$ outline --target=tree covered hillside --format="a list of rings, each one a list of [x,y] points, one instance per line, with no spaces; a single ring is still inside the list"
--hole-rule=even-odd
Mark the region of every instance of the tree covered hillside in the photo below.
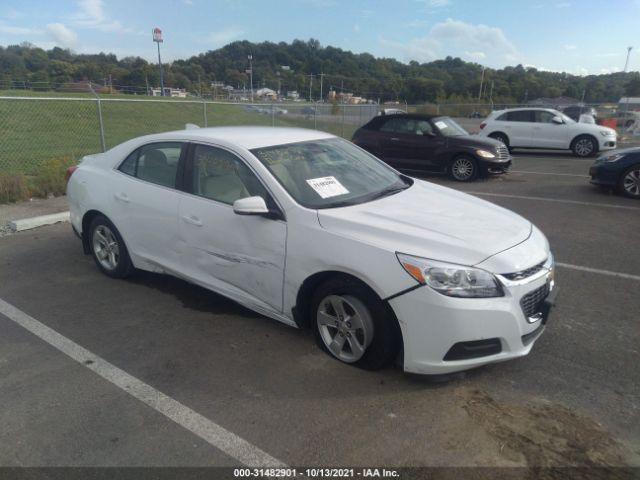
[[[520,65],[501,69],[485,69],[482,93],[480,93],[483,66],[450,57],[428,63],[411,62],[407,65],[391,58],[376,58],[367,53],[357,54],[330,46],[323,47],[316,39],[306,41],[294,40],[291,44],[266,42],[256,44],[245,41],[234,42],[222,48],[165,65],[165,85],[205,94],[213,93],[212,83],[221,83],[238,88],[249,88],[248,55],[252,55],[254,88],[266,87],[283,92],[297,90],[303,98],[308,98],[310,86],[312,99],[319,99],[322,84],[323,97],[331,89],[379,101],[398,100],[413,103],[442,101],[457,102],[475,102],[480,94],[484,103],[491,99],[497,103],[519,103],[539,97],[570,96],[590,103],[617,102],[621,96],[640,96],[640,74],[636,72],[606,74],[580,77],[564,73],[541,71]],[[32,88],[47,89],[63,83],[89,81],[111,87],[112,91],[145,93],[148,86],[159,86],[158,66],[138,57],[117,58],[114,54],[77,54],[57,47],[46,51],[27,43],[0,48],[0,88],[24,83]]]

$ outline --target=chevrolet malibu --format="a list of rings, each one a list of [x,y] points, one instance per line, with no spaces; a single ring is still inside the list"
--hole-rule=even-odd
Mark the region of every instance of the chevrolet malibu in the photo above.
[[[171,274],[235,300],[246,307],[291,326],[312,329],[321,348],[340,361],[374,370],[397,360],[407,372],[426,374],[449,373],[526,355],[544,329],[555,296],[553,259],[546,237],[527,220],[507,210],[471,196],[400,174],[367,152],[345,140],[314,130],[256,127],[222,127],[171,132],[132,139],[104,153],[85,157],[69,178],[68,189],[72,226],[82,241],[84,252],[92,255],[98,268],[109,277],[124,278],[135,269]]]

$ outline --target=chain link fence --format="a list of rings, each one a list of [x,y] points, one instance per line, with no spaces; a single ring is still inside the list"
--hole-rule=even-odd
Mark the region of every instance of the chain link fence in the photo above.
[[[184,129],[187,123],[201,126],[255,125],[312,128],[350,139],[357,128],[364,124],[386,107],[397,108],[409,112],[445,115],[456,118],[471,133],[478,132],[480,121],[493,110],[515,107],[519,105],[475,104],[374,105],[352,105],[317,103],[229,103],[205,101],[201,99],[161,99],[123,98],[95,95],[67,96],[0,96],[0,172],[13,172],[36,176],[43,161],[62,158],[67,164],[78,160],[84,155],[103,151],[129,139],[148,134]]]

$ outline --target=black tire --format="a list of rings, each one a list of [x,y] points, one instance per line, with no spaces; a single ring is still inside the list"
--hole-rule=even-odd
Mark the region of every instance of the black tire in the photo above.
[[[595,138],[589,135],[581,135],[576,137],[572,143],[571,148],[575,156],[582,157],[587,157],[594,156],[598,151],[598,144]]]
[[[477,161],[473,157],[466,155],[458,155],[451,160],[448,170],[449,177],[454,180],[461,182],[469,182],[475,180],[479,174],[479,169]]]
[[[497,132],[489,135],[489,137],[499,141],[503,143],[510,150],[509,140],[505,133]]]
[[[120,234],[117,229],[109,219],[102,215],[98,215],[91,221],[88,240],[94,260],[99,269],[106,275],[113,278],[125,278],[130,275],[133,270],[133,266],[125,244]],[[101,252],[105,253],[106,257],[101,256]]]
[[[640,164],[636,164],[627,169],[621,176],[618,182],[618,191],[625,196],[635,199],[640,199]]]
[[[396,359],[401,345],[401,334],[397,322],[388,308],[376,294],[359,281],[345,277],[336,277],[325,282],[316,289],[311,299],[310,308],[310,324],[319,347],[335,359],[369,370],[378,370],[388,365]],[[348,359],[342,358],[331,351],[323,337],[331,336],[335,333],[334,339],[338,339],[341,328],[337,327],[324,328],[320,324],[321,312],[327,312],[326,307],[331,304],[331,300],[336,298],[345,299],[347,303],[357,303],[359,308],[365,308],[370,318],[372,326],[371,338],[364,347],[364,353],[357,359]],[[342,353],[348,356],[352,340],[364,344],[355,337],[359,334],[354,332],[350,340],[343,336],[344,349]],[[356,315],[350,315],[343,318],[337,315],[343,322],[340,327],[353,326],[347,321]],[[345,308],[347,314],[354,313]]]

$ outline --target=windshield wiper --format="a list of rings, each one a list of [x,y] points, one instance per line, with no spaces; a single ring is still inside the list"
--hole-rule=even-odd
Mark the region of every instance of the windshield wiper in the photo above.
[[[369,200],[371,200],[389,196],[404,190],[410,187],[412,185],[404,183],[403,185],[394,185],[386,188],[376,193],[369,197]]]

